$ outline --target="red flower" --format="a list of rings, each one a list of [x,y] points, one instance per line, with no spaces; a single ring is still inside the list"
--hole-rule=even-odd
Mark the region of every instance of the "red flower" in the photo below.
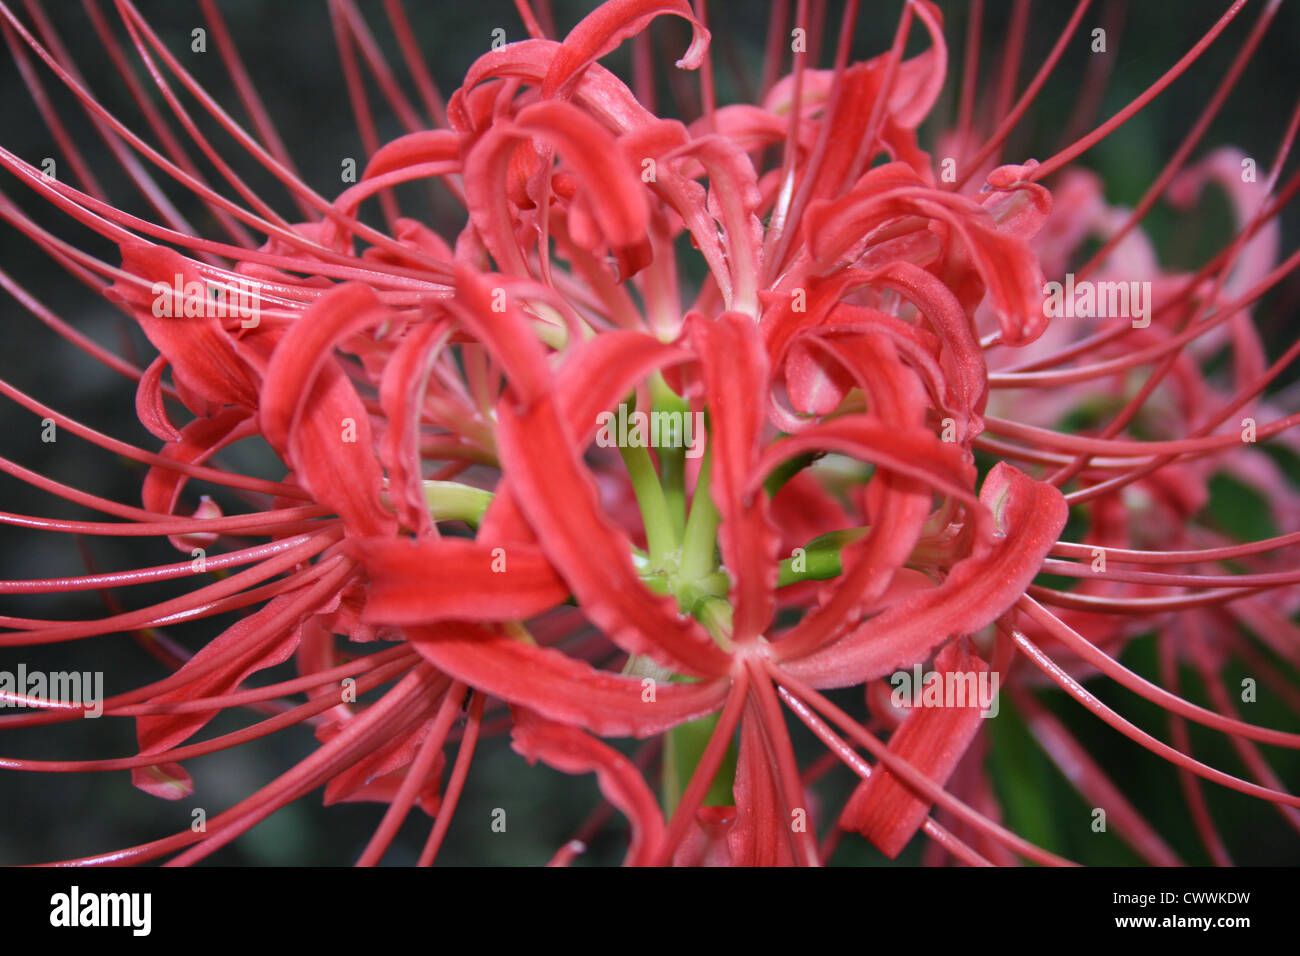
[[[1063,168],[1187,69],[1236,15],[1233,7],[1181,61],[1127,109],[1047,160],[1000,165],[1001,147],[1084,20],[1085,1],[1014,106],[1015,52],[995,120],[976,129],[968,78],[956,128],[933,158],[917,138],[949,75],[942,13],[926,0],[907,3],[889,52],[848,63],[858,4],[849,4],[831,69],[817,69],[805,3],[773,13],[768,71],[757,104],[717,104],[705,7],[680,0],[609,0],[555,42],[548,12],[518,3],[531,38],[485,52],[443,107],[396,3],[386,8],[435,130],[408,103],[351,3],[329,5],[368,159],[359,179],[330,203],[297,176],[211,3],[203,12],[258,133],[250,136],[206,94],[128,2],[121,20],[185,139],[141,96],[160,153],[91,98],[42,15],[31,30],[2,7],[10,47],[77,176],[75,187],[1,151],[2,165],[56,208],[118,246],[120,267],[68,245],[6,200],[4,218],[128,313],[159,353],[143,370],[87,342],[4,276],[4,286],[57,331],[138,382],[136,413],[164,449],[153,453],[98,434],[4,384],[5,394],[66,430],[148,466],[139,509],[86,494],[4,461],[10,475],[123,521],[94,523],[9,515],[8,522],[68,533],[165,536],[192,560],[134,571],[0,583],[7,594],[104,589],[217,572],[217,580],[172,599],[84,622],[6,618],[8,648],[131,631],[175,670],[169,678],[102,700],[105,714],[136,718],[139,755],[104,760],[0,762],[18,770],[131,770],[138,788],[174,800],[195,791],[183,762],[308,720],[321,744],[311,756],[198,829],[82,862],[199,861],[309,790],[388,806],[360,861],[377,863],[416,804],[435,820],[420,861],[432,862],[447,831],[480,736],[509,729],[516,752],[567,773],[594,773],[606,800],[632,822],[627,863],[815,864],[829,861],[843,832],[859,832],[891,859],[923,831],[939,860],[1066,863],[1001,823],[980,734],[1000,686],[1046,752],[1143,859],[1164,864],[1179,858],[1039,696],[1049,682],[1182,772],[1192,814],[1212,859],[1228,861],[1194,776],[1273,802],[1293,824],[1300,799],[1288,792],[1254,744],[1298,747],[1300,735],[1241,720],[1221,679],[1228,654],[1257,655],[1239,624],[1293,663],[1297,574],[1271,555],[1297,542],[1293,532],[1238,546],[1197,520],[1219,467],[1266,491],[1284,525],[1295,523],[1294,490],[1252,443],[1283,434],[1299,419],[1258,398],[1296,353],[1269,365],[1247,308],[1300,262],[1278,258],[1272,220],[1298,186],[1277,181],[1297,127],[1294,116],[1264,183],[1238,188],[1239,154],[1219,152],[1187,167],[1199,125],[1133,215],[1108,205],[1096,180]],[[1211,180],[1230,187],[1241,231],[1215,260],[1192,276],[1167,271],[1135,225],[1161,193],[1186,204]],[[154,211],[141,217],[110,204],[48,103],[28,50],[76,95]],[[648,25],[666,14],[691,30],[679,67],[700,74],[700,116],[688,124],[656,115]],[[179,88],[287,189],[307,220],[293,225],[244,184],[186,111]],[[464,227],[449,240],[398,210],[395,186],[436,180],[465,207]],[[1172,745],[1130,724],[1084,685],[1101,674],[1170,712]],[[201,238],[163,195],[135,154],[197,196],[231,241]],[[1251,780],[1208,766],[1191,756],[1186,719],[1230,734]],[[189,657],[157,629],[245,608],[244,615]],[[260,436],[285,472],[271,481],[217,464],[228,447]],[[1119,653],[1153,623],[1161,626],[1161,688],[1119,662]],[[355,56],[358,50],[408,133],[381,146]],[[42,711],[0,718],[11,727],[67,720],[86,709],[1,691]],[[244,730],[190,742],[221,710],[251,705],[266,717]],[[844,805],[827,808],[813,785],[838,762],[856,776]],[[1205,679],[1213,710],[1179,696],[1180,661]],[[596,62],[632,40],[633,87]],[[1053,429],[1063,413],[1097,408],[1097,435]],[[792,741],[787,710],[827,751],[810,764]],[[177,514],[193,480],[225,491],[185,516]],[[254,675],[293,659],[299,678],[250,688]],[[600,738],[649,738],[654,748],[631,760]],[[92,23],[111,54],[121,53],[109,25],[92,6]],[[202,154],[229,188],[211,187],[186,145]],[[1093,236],[1103,249],[1057,285]],[[358,216],[370,198],[385,212],[386,231]],[[268,539],[208,557],[208,549],[244,536]],[[1244,64],[1274,12],[1270,6],[1240,55]],[[644,763],[662,751],[658,800]],[[925,33],[925,52],[903,59],[911,32]],[[1070,589],[1044,585],[1042,573],[1083,579]],[[833,694],[860,691],[867,717]],[[1226,346],[1233,360],[1226,376],[1211,361]],[[461,741],[444,788],[447,741]],[[586,830],[554,862],[582,853]],[[1229,420],[1251,411],[1249,439]],[[1180,574],[1129,568],[1187,564]]]

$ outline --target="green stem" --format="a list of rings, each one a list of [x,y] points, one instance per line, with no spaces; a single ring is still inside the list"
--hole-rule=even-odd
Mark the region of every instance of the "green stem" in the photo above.
[[[869,528],[853,528],[818,536],[801,549],[803,556],[796,555],[781,561],[777,587],[782,587],[805,580],[825,580],[839,575],[842,571],[841,551],[844,547],[862,538],[869,532]]]
[[[716,727],[720,714],[713,714],[674,728],[667,733],[663,754],[662,797],[666,816],[671,817],[682,797]],[[702,802],[704,806],[729,806],[735,803],[733,791],[737,760],[734,741],[729,747]]]
[[[679,541],[684,533],[686,516],[685,465],[685,448],[679,445],[661,447],[657,449],[661,483],[676,537]],[[690,414],[690,405],[670,388],[664,380],[661,373],[656,372],[650,381],[652,408],[655,412],[680,413],[683,417]]]
[[[493,498],[492,492],[455,482],[430,480],[424,480],[423,493],[432,518],[436,520],[461,520],[476,528]]]
[[[684,449],[676,447],[662,447],[657,450],[663,491],[670,521],[677,540],[681,539],[684,533],[686,518],[685,469]]]
[[[774,497],[781,488],[796,474],[823,456],[822,452],[808,452],[786,460],[770,473],[764,481],[764,489],[769,497]]]
[[[665,557],[676,548],[678,540],[665,495],[647,448],[643,447],[620,448],[641,512],[651,563],[656,567],[662,564]]]
[[[681,578],[686,581],[698,580],[712,572],[715,567],[716,537],[719,520],[719,515],[710,495],[711,451],[706,451],[701,466],[684,533],[682,548]]]
[[[827,580],[835,577],[842,573],[840,555],[838,551],[807,551],[802,563],[804,569],[796,571],[795,566],[798,559],[792,558],[783,560],[780,565],[777,587],[783,587],[806,580]]]
[[[720,715],[716,713],[673,728],[667,733],[663,757],[663,799],[666,815],[671,816],[685,791],[715,730]],[[732,630],[732,608],[724,598],[705,594],[694,602],[693,612],[719,644],[725,648],[728,644]],[[727,806],[735,803],[734,789],[737,755],[734,740],[729,746],[703,801],[704,806]]]
[[[733,610],[730,604],[725,598],[709,594],[704,594],[692,602],[692,612],[701,622],[720,646],[728,647],[732,634]]]

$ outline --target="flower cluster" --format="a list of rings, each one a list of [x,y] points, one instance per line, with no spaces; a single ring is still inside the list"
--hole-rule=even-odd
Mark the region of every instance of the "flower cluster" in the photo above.
[[[1285,670],[1300,663],[1295,531],[1238,543],[1203,518],[1211,480],[1224,472],[1265,495],[1281,528],[1296,528],[1297,493],[1261,442],[1289,445],[1299,417],[1264,395],[1300,347],[1270,363],[1250,311],[1298,262],[1280,258],[1277,217],[1300,183],[1279,178],[1297,128],[1293,116],[1270,166],[1223,148],[1191,162],[1201,122],[1136,210],[1111,206],[1097,177],[1069,165],[1190,66],[1237,14],[1234,6],[1179,63],[1131,105],[1048,160],[1003,164],[1001,147],[1084,20],[1084,1],[1020,100],[978,124],[966,89],[958,123],[930,155],[917,138],[951,74],[942,11],[928,0],[908,1],[886,53],[849,63],[858,5],[849,2],[831,65],[820,67],[806,0],[771,15],[768,68],[755,103],[718,104],[704,2],[607,0],[557,40],[548,7],[517,3],[530,38],[492,46],[445,101],[433,86],[399,4],[385,5],[429,120],[407,99],[351,1],[329,4],[369,159],[337,197],[324,198],[299,178],[212,3],[201,8],[255,128],[248,133],[196,80],[128,0],[118,2],[122,29],[155,82],[165,113],[125,68],[157,146],[96,101],[46,18],[0,10],[12,53],[75,173],[69,182],[0,149],[3,168],[65,217],[115,244],[121,259],[108,263],[56,236],[6,198],[0,216],[130,316],[158,353],[142,368],[95,345],[0,273],[5,288],[42,321],[137,383],[136,415],[160,445],[151,451],[108,437],[2,382],[3,393],[44,421],[145,466],[140,507],[104,499],[0,459],[6,473],[114,521],[3,515],[5,521],[55,533],[168,537],[183,557],[172,565],[0,583],[0,594],[56,593],[182,580],[180,596],[82,622],[5,617],[4,649],[119,633],[139,633],[171,663],[171,676],[100,701],[104,715],[135,720],[138,754],[93,760],[0,759],[17,771],[126,771],[146,793],[176,801],[195,793],[185,762],[306,722],[320,744],[310,756],[200,827],[82,862],[200,861],[307,792],[387,806],[361,863],[378,863],[415,806],[434,821],[420,862],[437,856],[482,737],[503,732],[521,758],[596,777],[605,800],[629,820],[628,864],[825,864],[848,832],[895,858],[921,832],[933,861],[1066,863],[1001,823],[982,732],[1003,696],[1086,800],[1145,861],[1176,863],[1176,853],[1044,701],[1050,684],[1179,770],[1208,855],[1228,863],[1197,778],[1272,802],[1294,826],[1299,805],[1256,746],[1300,747],[1300,734],[1264,727],[1236,712],[1223,661],[1243,656],[1276,694],[1296,699]],[[1190,206],[1209,183],[1228,191],[1238,232],[1194,275],[1167,270],[1138,224],[1157,200]],[[63,130],[34,61],[79,100],[153,210],[137,216],[109,200]],[[650,24],[663,16],[690,32],[675,74],[700,78],[691,122],[661,117]],[[193,108],[288,189],[301,221],[286,219],[246,184],[203,132]],[[463,227],[445,236],[400,209],[398,187],[428,182],[463,206]],[[1130,722],[1089,688],[1108,679],[1170,713],[1170,744]],[[1238,777],[1192,755],[1188,720],[1229,735],[1247,771]],[[28,712],[0,716],[3,729],[71,720],[86,708],[0,689]],[[156,185],[161,175],[195,196],[226,237],[200,236]],[[260,437],[282,465],[274,480],[224,465],[230,447]],[[241,613],[192,654],[160,636],[170,624]],[[357,54],[409,133],[379,142]],[[1158,630],[1160,683],[1119,663],[1127,643]],[[218,712],[251,708],[263,717],[239,731],[198,739]],[[837,766],[857,776],[847,800],[828,806],[815,784]],[[1177,686],[1181,667],[1196,671],[1214,706],[1192,703]],[[115,59],[127,62],[112,25],[90,4],[94,29]],[[630,47],[631,84],[596,61]],[[1268,7],[1236,63],[1244,66],[1277,5]],[[254,677],[291,661],[298,676],[266,684]],[[605,814],[555,856],[571,862]],[[795,726],[823,748],[819,758],[791,742]],[[1205,113],[1212,118],[1237,77],[1229,74]],[[647,740],[636,760],[618,739]],[[386,226],[359,218],[372,200]]]

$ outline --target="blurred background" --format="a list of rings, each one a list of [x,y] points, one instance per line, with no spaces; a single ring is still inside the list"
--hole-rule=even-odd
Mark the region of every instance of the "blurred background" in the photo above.
[[[198,788],[192,797],[172,804],[137,791],[126,773],[64,776],[0,771],[0,864],[30,863],[98,853],[155,839],[189,827],[195,806],[213,816],[283,772],[316,747],[311,730],[302,727],[186,764]],[[255,84],[306,182],[326,197],[339,193],[341,159],[366,160],[351,109],[325,2],[225,0],[219,6]],[[1126,105],[1190,48],[1229,5],[1211,0],[1166,4],[1099,0],[1032,109],[1002,151],[1007,162],[1048,157],[1081,131],[1066,128],[1091,69],[1090,30],[1106,27],[1111,73],[1092,125]],[[570,837],[599,799],[594,780],[526,765],[500,737],[483,741],[439,863],[540,864]],[[90,426],[148,449],[159,445],[135,420],[133,385],[55,336],[9,296],[0,294],[0,377]],[[1051,850],[1093,865],[1138,863],[1117,835],[1092,833],[1090,810],[1030,738],[1007,702],[989,726],[991,768],[1009,826]],[[1134,205],[1175,149],[1238,51],[1263,4],[1252,3],[1183,77],[1137,117],[1079,160],[1102,176],[1110,203]],[[1263,179],[1300,90],[1300,4],[1284,4],[1248,69],[1194,156],[1230,143],[1256,159]],[[322,807],[319,791],[297,801],[210,859],[222,864],[339,865],[353,862],[383,813],[378,803]],[[1173,769],[1050,692],[1044,697],[1184,860],[1205,863]],[[136,504],[143,470],[62,431],[54,444],[42,443],[39,419],[9,401],[0,401],[0,454],[49,477],[118,501]],[[125,318],[69,277],[14,228],[0,222],[0,267],[81,332],[145,365],[154,352]],[[0,579],[53,577],[174,562],[180,558],[165,540],[100,538],[35,533],[0,526]],[[409,0],[407,12],[436,81],[447,96],[501,27],[510,41],[527,35],[509,0]],[[0,651],[0,669],[103,670],[110,695],[166,675],[129,634],[45,647]],[[1300,863],[1300,838],[1270,806],[1207,783],[1205,797],[1235,859],[1242,863]],[[711,3],[720,103],[751,99],[762,69],[767,3]],[[0,735],[0,756],[70,759],[127,755],[135,751],[133,721],[106,719]],[[1226,199],[1211,189],[1193,216],[1158,205],[1144,223],[1168,269],[1194,268],[1222,244],[1232,222]],[[151,137],[81,5],[59,2],[47,11],[92,91],[133,129]],[[172,0],[141,0],[137,5],[185,67],[241,122],[247,120],[210,37],[206,54],[191,52],[191,30],[205,25],[197,6]],[[34,105],[12,53],[0,53],[0,145],[35,165],[52,156],[68,171]],[[33,61],[51,99],[106,190],[131,213],[150,214],[68,92]],[[946,92],[920,134],[926,148],[955,123],[968,4],[942,2],[951,58]],[[1012,0],[988,0],[976,110],[992,108],[1014,7]],[[15,178],[4,176],[3,194],[61,237],[115,264],[118,255],[106,242],[46,206]],[[1273,534],[1265,504],[1240,487],[1219,482],[1209,516],[1227,530],[1250,536]],[[1060,33],[1073,4],[1034,2],[1015,93],[1024,88]],[[90,619],[105,614],[101,596],[87,592],[53,597],[0,597],[0,615]],[[1293,275],[1255,309],[1272,356],[1295,339],[1300,286]],[[889,47],[901,2],[866,3],[852,46],[855,60],[878,55]],[[99,518],[0,475],[0,510],[70,518]],[[1158,736],[1167,734],[1165,714],[1106,680],[1093,688],[1107,703]],[[456,206],[412,188],[408,208],[449,237],[462,225]],[[297,216],[283,189],[232,147],[226,159],[283,214]],[[273,479],[283,475],[270,451],[246,442],[223,457],[230,467]],[[1191,728],[1198,757],[1236,774],[1242,767],[1224,736]],[[618,862],[626,848],[625,822],[618,816],[579,864]],[[685,25],[668,16],[652,26],[657,53],[669,65],[688,45]],[[413,863],[430,823],[415,811],[385,862]],[[1267,693],[1248,715],[1254,723],[1300,731],[1297,717]],[[213,618],[168,630],[169,637],[196,650],[234,619]],[[402,63],[378,0],[358,2],[390,64]],[[834,863],[876,865],[890,862],[858,837],[844,839]],[[856,778],[838,769],[821,784],[822,808],[840,807]],[[215,223],[179,188],[168,190],[202,235],[218,235]],[[1145,674],[1155,673],[1153,640],[1134,640],[1122,660]],[[693,83],[680,104],[662,80],[658,111],[693,119]],[[1270,759],[1283,782],[1300,783],[1300,758],[1270,747]],[[175,587],[141,587],[118,593],[131,608],[174,595]],[[843,4],[830,1],[820,66],[829,65]],[[594,5],[557,1],[556,20],[563,33]],[[384,140],[404,132],[371,88],[376,120]],[[203,738],[245,726],[251,715],[227,712],[207,726]],[[1295,204],[1283,215],[1283,251],[1296,249],[1300,235]],[[492,833],[489,816],[496,806],[508,810],[507,832]],[[627,47],[601,61],[626,78]],[[861,693],[839,696],[841,704],[861,712]],[[805,759],[821,753],[804,735],[797,738]],[[282,668],[259,675],[258,683],[291,676]],[[212,123],[200,122],[218,144],[230,145]],[[919,838],[899,860],[919,862]],[[1192,699],[1202,701],[1195,676],[1185,675]],[[917,27],[908,54],[923,48]],[[373,202],[365,215],[380,222]]]

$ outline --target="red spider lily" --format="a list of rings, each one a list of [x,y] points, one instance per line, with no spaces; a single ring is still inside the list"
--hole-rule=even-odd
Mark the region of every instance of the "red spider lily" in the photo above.
[[[1248,309],[1300,262],[1279,258],[1276,219],[1300,183],[1281,179],[1300,115],[1292,114],[1261,182],[1240,182],[1240,154],[1220,151],[1188,163],[1278,9],[1269,3],[1190,134],[1132,213],[1109,206],[1096,180],[1067,166],[1188,70],[1240,12],[1234,3],[1189,52],[1130,106],[1046,160],[1001,164],[1001,148],[1089,13],[1083,0],[1019,100],[1011,102],[1022,47],[1014,44],[995,118],[976,124],[972,109],[980,16],[972,18],[960,115],[937,163],[917,139],[949,76],[942,14],[932,2],[907,2],[888,52],[850,64],[859,4],[847,3],[831,68],[816,68],[824,4],[776,5],[758,102],[718,105],[704,2],[609,0],[557,41],[550,9],[516,4],[531,37],[484,53],[445,102],[433,86],[398,2],[384,5],[429,120],[409,102],[351,0],[328,5],[368,159],[359,181],[330,201],[301,181],[212,2],[200,6],[257,135],[246,132],[189,74],[128,0],[117,0],[121,23],[168,111],[162,112],[127,67],[120,40],[95,2],[86,9],[151,129],[153,146],[95,100],[38,4],[23,19],[0,4],[8,46],[78,184],[61,181],[3,149],[0,164],[55,209],[118,246],[115,266],[59,238],[6,198],[0,214],[82,282],[123,308],[160,354],[143,369],[89,342],[1,272],[2,285],[41,320],[137,384],[136,413],[163,448],[157,453],[104,436],[2,382],[5,395],[59,427],[148,467],[140,509],[88,494],[3,460],[8,474],[119,522],[2,516],[40,531],[166,537],[192,561],[121,572],[0,583],[7,594],[102,590],[218,572],[216,580],[169,600],[83,622],[6,617],[8,648],[132,632],[172,667],[172,676],[102,701],[106,715],[137,718],[138,755],[100,760],[0,760],[15,771],[130,771],[138,788],[174,800],[195,791],[182,762],[309,721],[321,745],[310,757],[196,830],[76,862],[199,861],[307,792],[388,805],[360,862],[377,863],[416,804],[435,820],[420,860],[431,863],[445,837],[481,736],[508,729],[516,752],[566,773],[594,773],[605,798],[631,821],[630,863],[820,864],[847,831],[894,858],[922,831],[939,861],[1067,863],[1002,825],[986,763],[980,705],[898,707],[891,676],[915,669],[1002,685],[1042,748],[1145,861],[1175,863],[1178,857],[1040,696],[1049,683],[1180,771],[1193,819],[1212,859],[1229,862],[1197,777],[1270,801],[1297,828],[1300,806],[1256,746],[1300,747],[1300,737],[1238,716],[1222,677],[1226,659],[1243,654],[1294,703],[1295,692],[1255,645],[1295,666],[1298,576],[1284,558],[1300,531],[1238,544],[1198,523],[1210,479],[1224,468],[1266,492],[1282,527],[1295,525],[1295,491],[1253,443],[1286,436],[1300,418],[1262,397],[1300,347],[1269,364]],[[1239,230],[1199,272],[1166,271],[1136,225],[1161,196],[1185,205],[1210,181],[1229,188]],[[46,75],[67,87],[153,210],[146,219],[110,202],[45,94]],[[667,14],[691,31],[678,67],[700,76],[699,117],[689,123],[657,116],[650,22]],[[1068,281],[1148,284],[1143,315],[1052,314],[1043,297],[1093,237],[1103,245]],[[601,448],[602,417],[626,405],[664,422],[708,421],[702,459],[688,457],[680,441]],[[223,160],[181,93],[287,189],[306,221],[287,221]],[[395,187],[433,179],[465,207],[465,227],[451,240],[399,210]],[[1101,675],[1169,711],[1171,744],[1133,725],[1084,685]],[[1214,768],[1192,755],[1187,720],[1229,734],[1247,776]],[[231,445],[260,436],[287,472],[273,481],[221,465]],[[159,173],[195,195],[228,238],[201,238],[156,185]],[[244,615],[190,656],[158,630],[231,611]],[[1159,626],[1162,687],[1117,661],[1127,642]],[[70,720],[85,708],[0,691],[37,711],[0,717],[10,728]],[[643,767],[600,738],[647,737],[663,754],[658,800]],[[381,145],[357,54],[408,133]],[[837,762],[860,778],[843,807],[826,808],[811,786]],[[243,706],[266,714],[247,729],[190,742],[220,711]],[[210,497],[179,515],[190,481],[206,482],[255,509],[230,515]],[[1064,411],[1112,403],[1095,435],[1052,429]],[[786,710],[829,755],[801,769]],[[1205,681],[1212,709],[1179,696],[1180,662]],[[596,62],[631,40],[632,86]],[[684,235],[705,269],[685,306]],[[870,716],[863,722],[824,691],[856,687]],[[254,687],[249,678],[292,659],[298,678]],[[1063,540],[1071,506],[1087,516],[1081,541]],[[244,537],[267,538],[208,558],[207,548]],[[1081,578],[1071,589],[1045,586],[1041,573]],[[358,218],[373,197],[388,229]],[[924,34],[925,52],[903,58],[911,34]],[[445,787],[447,742],[460,741]],[[1210,368],[1228,348],[1230,373]],[[1012,26],[1023,43],[1026,4]],[[1024,409],[1026,389],[1048,398]]]

